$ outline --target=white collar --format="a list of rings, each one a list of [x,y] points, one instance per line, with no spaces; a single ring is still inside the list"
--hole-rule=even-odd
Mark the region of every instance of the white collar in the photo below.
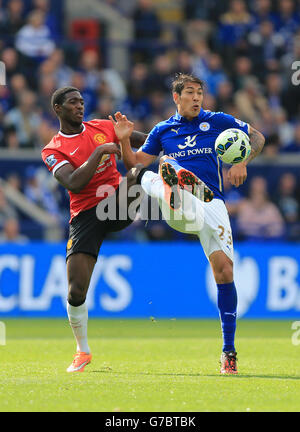
[[[83,122],[83,129],[80,133],[76,134],[69,135],[65,134],[60,131],[57,133],[64,137],[68,138],[72,138],[77,136],[84,132],[86,129],[86,127]]]

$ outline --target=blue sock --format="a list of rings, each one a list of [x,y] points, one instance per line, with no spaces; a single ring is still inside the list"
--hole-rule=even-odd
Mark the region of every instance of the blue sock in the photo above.
[[[176,171],[180,171],[178,170],[182,169],[182,166],[179,165],[175,159],[167,157],[164,161],[164,162],[168,162],[169,163],[173,166]]]
[[[237,294],[234,282],[230,283],[224,284],[217,284],[218,292],[217,303],[219,310],[221,322],[223,338],[223,351],[235,351],[234,340],[235,336],[236,324],[237,295]]]

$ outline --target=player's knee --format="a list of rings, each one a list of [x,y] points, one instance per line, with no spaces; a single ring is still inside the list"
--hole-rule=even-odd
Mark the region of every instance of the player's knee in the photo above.
[[[226,262],[219,268],[215,275],[216,277],[216,282],[219,283],[231,283],[233,280],[233,267],[232,263],[228,262]]]
[[[85,302],[86,296],[86,292],[85,287],[84,287],[79,283],[71,283],[69,287],[68,298],[68,303],[73,306],[79,306]]]
[[[221,278],[222,278],[224,282],[222,283],[229,283],[233,281],[233,268],[232,264],[228,263],[224,264],[221,271]]]

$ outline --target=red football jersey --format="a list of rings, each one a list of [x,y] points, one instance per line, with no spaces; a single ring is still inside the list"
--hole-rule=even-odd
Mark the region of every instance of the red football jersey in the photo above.
[[[83,123],[83,132],[73,135],[66,135],[59,131],[53,138],[50,143],[43,148],[42,153],[43,160],[50,172],[54,173],[62,166],[69,163],[76,169],[86,162],[97,146],[112,142],[117,143],[119,142],[114,130],[114,126],[110,120],[92,120]],[[103,156],[95,173],[88,184],[82,189],[80,193],[74,193],[68,191],[70,198],[70,221],[81,212],[89,209],[97,205],[106,196],[97,196],[97,189],[102,185],[108,185],[113,186],[116,190],[121,180],[121,175],[117,169],[115,154],[108,154]]]

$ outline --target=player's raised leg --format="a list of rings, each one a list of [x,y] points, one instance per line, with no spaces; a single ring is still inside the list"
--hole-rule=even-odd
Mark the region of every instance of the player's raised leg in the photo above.
[[[217,250],[212,253],[209,258],[217,286],[217,303],[219,311],[223,337],[223,348],[220,363],[221,361],[221,368],[220,372],[223,374],[237,374],[237,362],[235,346],[235,335],[237,311],[237,294],[233,278],[233,261],[221,250]]]
[[[169,156],[165,155],[160,160],[160,174],[164,181],[165,185],[171,187],[172,192],[167,192],[169,188],[166,186],[166,193],[170,194],[170,208],[178,208],[180,205],[180,200],[179,196],[178,189],[179,188],[183,189],[191,193],[195,196],[202,201],[206,202],[210,202],[214,196],[213,192],[209,189],[207,185],[194,174],[190,171],[181,167],[175,159]]]
[[[88,317],[87,307],[85,302],[90,280],[96,260],[92,255],[81,253],[74,253],[68,257],[67,266],[68,286],[69,284],[67,311],[70,324],[77,343],[77,347],[73,362],[67,369],[68,372],[83,372],[85,366],[91,362],[92,357],[88,343],[87,335]]]
[[[171,227],[176,230],[184,233],[199,234],[203,226],[204,220],[204,212],[203,203],[193,195],[185,190],[179,188],[178,194],[178,200],[180,204],[177,209],[170,207],[170,194],[166,194],[166,188],[173,189],[165,185],[163,180],[160,174],[157,174],[151,171],[146,171],[141,178],[141,185],[145,192],[150,196],[157,199],[164,218]],[[177,200],[175,197],[174,202]]]

